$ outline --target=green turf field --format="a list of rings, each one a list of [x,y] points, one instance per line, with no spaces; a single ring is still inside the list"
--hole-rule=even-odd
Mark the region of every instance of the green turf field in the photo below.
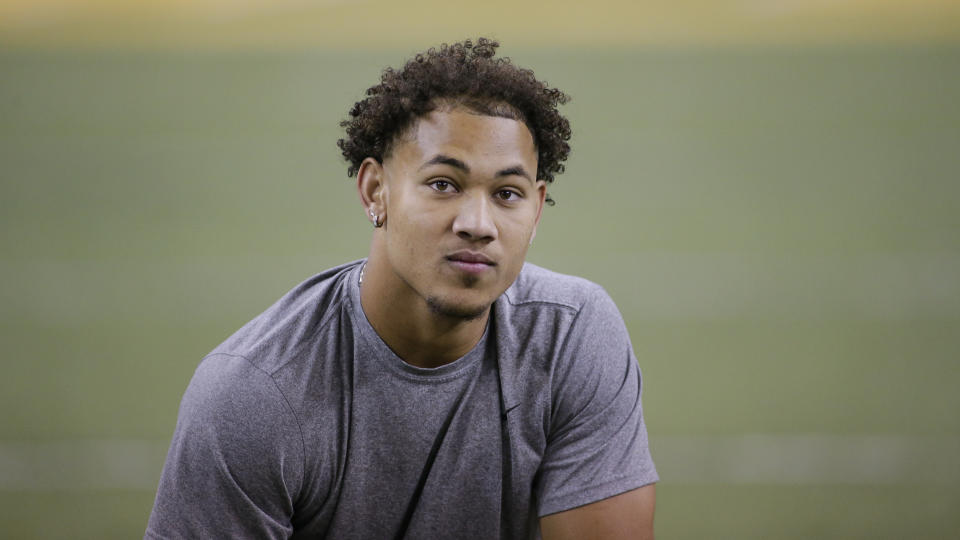
[[[662,481],[658,488],[657,534],[663,539],[956,538],[960,527],[960,116],[960,47],[824,46],[809,48],[646,49],[581,52],[508,48],[504,52],[574,97],[566,108],[575,129],[570,165],[550,191],[559,205],[547,209],[530,260],[592,279],[606,286],[623,310],[644,375],[646,416]],[[181,393],[203,354],[299,281],[326,267],[365,255],[370,229],[337,152],[338,122],[385,65],[401,62],[407,52],[38,52],[0,51],[0,340],[4,347],[0,400],[0,538],[130,538],[142,535]]]

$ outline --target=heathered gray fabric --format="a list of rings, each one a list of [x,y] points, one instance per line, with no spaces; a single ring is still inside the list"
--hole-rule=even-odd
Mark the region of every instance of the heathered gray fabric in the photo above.
[[[362,260],[326,271],[301,284],[215,349],[199,366],[183,398],[177,424],[146,533],[146,538],[320,538],[345,539],[538,538],[537,517],[573,508],[655,482],[658,478],[649,453],[640,400],[640,374],[622,318],[607,294],[596,284],[526,264],[516,282],[497,300],[483,340],[463,358],[434,370],[408,366],[385,345],[365,318],[359,300],[358,278]]]

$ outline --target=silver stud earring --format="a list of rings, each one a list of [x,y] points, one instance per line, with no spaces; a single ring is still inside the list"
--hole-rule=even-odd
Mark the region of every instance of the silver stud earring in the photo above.
[[[373,221],[374,228],[378,228],[382,226],[382,224],[378,215],[372,210],[370,210],[370,215]]]

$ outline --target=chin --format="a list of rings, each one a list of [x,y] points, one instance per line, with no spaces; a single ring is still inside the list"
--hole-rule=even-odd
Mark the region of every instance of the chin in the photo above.
[[[427,303],[432,312],[446,318],[457,319],[465,321],[474,320],[483,316],[490,307],[490,303],[482,304],[475,304],[463,302],[456,302],[438,297],[428,297]]]

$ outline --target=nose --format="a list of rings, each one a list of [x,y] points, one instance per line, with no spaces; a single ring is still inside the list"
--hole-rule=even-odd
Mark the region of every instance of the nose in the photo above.
[[[453,224],[453,231],[461,238],[471,241],[484,241],[488,242],[496,239],[498,233],[491,206],[491,201],[482,193],[461,198],[462,202],[458,207]]]

